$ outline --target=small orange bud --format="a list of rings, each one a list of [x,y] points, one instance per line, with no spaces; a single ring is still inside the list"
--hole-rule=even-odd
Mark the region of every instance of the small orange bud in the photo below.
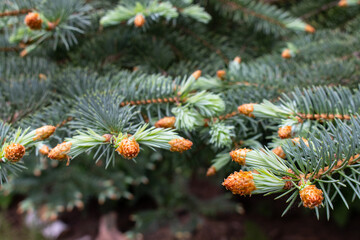
[[[283,159],[287,158],[286,157],[286,155],[281,146],[279,146],[275,148],[271,151],[274,153],[274,154]]]
[[[291,53],[289,49],[284,49],[286,50],[283,50],[282,54],[282,58],[288,59],[292,57]]]
[[[136,157],[139,154],[140,150],[139,144],[137,143],[135,139],[130,139],[125,137],[124,140],[123,138],[119,144],[119,146],[116,150],[117,152],[125,158],[128,159],[132,159]]]
[[[230,155],[233,161],[234,161],[241,165],[245,165],[246,161],[246,154],[251,151],[253,150],[249,149],[243,148],[245,149],[237,149],[230,152]]]
[[[42,19],[40,18],[38,13],[31,12],[27,14],[24,20],[24,22],[29,28],[33,30],[37,30],[41,29],[42,25]]]
[[[342,0],[338,2],[338,6],[341,7],[345,7],[349,4],[347,4],[347,0]]]
[[[40,154],[44,155],[48,155],[50,150],[49,151],[49,147],[47,145],[43,145],[39,150]]]
[[[193,73],[192,74],[193,77],[197,80],[201,75],[202,71],[200,70],[198,70]]]
[[[283,139],[290,138],[292,134],[292,127],[290,126],[283,126],[285,127],[280,127],[278,131],[278,134],[281,139]]]
[[[305,29],[306,32],[313,33],[316,31],[315,28],[308,24],[306,24]]]
[[[241,58],[237,56],[237,57],[234,58],[234,61],[240,64],[241,62]]]
[[[226,71],[224,70],[218,70],[217,73],[217,77],[220,79],[224,79],[226,74]]]
[[[179,152],[181,153],[190,149],[192,149],[191,148],[193,144],[191,141],[183,138],[179,138],[177,139],[171,139],[173,140],[169,141],[170,147],[170,151],[175,152]]]
[[[25,154],[26,150],[24,146],[20,144],[13,143],[9,145],[5,148],[5,158],[7,159],[11,162],[16,162],[20,161],[20,160]]]
[[[48,156],[50,159],[57,160],[62,160],[66,158],[67,160],[67,166],[69,163],[70,157],[67,155],[70,151],[72,144],[71,142],[64,142],[60,144],[59,144],[49,152]]]
[[[301,191],[300,189],[300,197],[303,203],[303,206],[312,209],[320,205],[322,205],[321,204],[323,200],[323,193],[321,189],[319,189],[314,185],[307,185],[309,186],[305,186]]]
[[[216,174],[216,168],[214,166],[210,166],[212,167],[208,168],[206,175],[207,176],[212,176]]]
[[[146,21],[144,16],[141,14],[137,14],[135,17],[134,21],[134,25],[139,28],[140,27],[141,27],[145,24],[145,20]]]
[[[252,172],[248,171],[244,171],[240,170],[239,172],[235,172],[227,177],[222,184],[226,189],[231,191],[233,194],[246,195],[251,195],[251,194],[256,188],[253,178]]]
[[[238,109],[239,113],[240,113],[247,116],[253,117],[255,116],[251,113],[254,111],[254,104],[250,103],[251,104],[244,104],[238,107]]]
[[[33,139],[34,141],[39,140],[41,141],[47,139],[49,137],[55,132],[56,128],[55,126],[48,125],[41,127],[37,129],[36,130],[36,135]]]
[[[176,118],[172,116],[173,117],[165,117],[159,120],[155,123],[155,127],[158,128],[174,128],[175,122],[176,122]]]

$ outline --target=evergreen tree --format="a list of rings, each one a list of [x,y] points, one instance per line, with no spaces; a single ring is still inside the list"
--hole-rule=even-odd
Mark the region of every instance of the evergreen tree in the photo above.
[[[286,197],[287,206],[284,214],[295,204],[314,209],[318,217],[322,208],[329,219],[336,198],[340,198],[347,207],[350,200],[360,197],[360,27],[360,2],[356,0],[329,1],[233,0],[135,0],[107,1],[51,0],[5,0],[0,3],[0,58],[1,152],[0,175],[2,195],[20,193],[27,197],[19,204],[19,212],[36,210],[43,219],[55,219],[61,211],[70,211],[75,207],[82,209],[90,198],[96,197],[99,203],[125,198],[136,202],[144,196],[151,197],[160,208],[151,215],[165,220],[174,215],[167,210],[179,207],[192,211],[194,215],[204,211],[205,207],[216,210],[219,202],[202,203],[186,190],[191,175],[216,176],[219,183],[236,195],[273,194],[275,199]],[[140,215],[136,218],[138,230],[147,223],[148,215]],[[345,189],[351,190],[353,197],[344,194]],[[216,199],[225,206],[225,198]]]

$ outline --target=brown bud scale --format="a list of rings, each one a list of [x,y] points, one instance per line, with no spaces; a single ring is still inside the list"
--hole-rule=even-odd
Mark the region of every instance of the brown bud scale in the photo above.
[[[218,70],[217,73],[217,77],[220,79],[224,79],[226,74],[226,71],[224,70]]]
[[[287,158],[286,157],[286,155],[281,146],[279,146],[275,148],[271,151],[274,153],[274,154],[283,159]]]

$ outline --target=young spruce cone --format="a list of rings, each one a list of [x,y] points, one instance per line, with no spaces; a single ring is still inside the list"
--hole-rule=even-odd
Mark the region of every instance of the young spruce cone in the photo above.
[[[217,73],[217,77],[220,79],[224,79],[226,74],[226,71],[224,70],[218,70]]]
[[[146,21],[144,16],[141,14],[137,14],[135,17],[134,21],[134,25],[139,28],[140,27],[141,27],[145,24],[145,20]]]
[[[241,165],[245,165],[246,158],[246,154],[251,151],[251,149],[247,149],[245,148],[243,149],[237,149],[230,152],[230,155],[233,161],[234,161]]]
[[[71,142],[64,142],[60,144],[59,144],[49,152],[48,156],[50,159],[57,160],[62,160],[66,158],[69,160],[69,156],[67,155],[70,151],[72,144]]]
[[[347,4],[347,0],[340,0],[342,1],[338,2],[338,6],[341,7],[345,7],[349,4]]]
[[[281,146],[279,146],[275,148],[271,151],[274,153],[274,154],[283,159],[287,158],[286,157],[286,155],[284,151]]]
[[[286,50],[283,50],[282,54],[282,58],[287,59],[288,59],[292,57],[291,53],[289,49],[284,49]]]
[[[173,117],[165,117],[159,120],[155,123],[155,127],[158,128],[174,128],[175,122],[176,122],[176,118],[172,116]]]
[[[252,172],[248,171],[244,171],[240,170],[239,172],[235,172],[227,177],[222,184],[226,189],[231,191],[234,194],[238,194],[243,196],[246,195],[251,195],[251,194],[256,188],[253,178]]]
[[[234,58],[234,61],[240,64],[241,62],[241,58],[237,56],[237,57]]]
[[[7,159],[11,162],[16,162],[20,161],[20,160],[25,154],[26,150],[24,146],[20,144],[13,143],[9,145],[5,148],[5,158]]]
[[[127,159],[131,159],[135,158],[139,154],[140,150],[139,144],[137,143],[135,139],[123,138],[119,144],[119,146],[116,150],[117,152],[125,158]]]
[[[49,147],[47,145],[43,145],[39,150],[39,153],[43,155],[48,155],[50,150],[49,151]]]
[[[292,127],[290,126],[283,126],[285,127],[280,127],[278,131],[278,134],[281,139],[283,139],[290,138],[292,134]]]
[[[306,24],[305,29],[306,32],[310,33],[314,33],[316,31],[315,28],[308,24]]]
[[[202,72],[201,70],[198,70],[193,73],[192,74],[192,75],[196,80],[201,76]]]
[[[170,151],[175,152],[179,152],[181,153],[190,149],[192,149],[191,148],[193,144],[191,141],[183,138],[179,138],[177,139],[171,139],[173,140],[169,141],[170,147]]]
[[[41,29],[42,25],[42,19],[40,18],[38,13],[31,12],[27,14],[24,20],[24,22],[29,28],[33,30],[37,30]]]
[[[323,200],[323,194],[322,190],[318,189],[315,185],[307,185],[309,186],[305,186],[301,191],[300,189],[300,197],[303,203],[303,206],[312,209],[320,205],[322,205],[321,204]]]
[[[36,135],[33,139],[34,141],[39,140],[41,141],[47,139],[49,137],[55,132],[56,128],[55,126],[48,125],[41,127],[37,129],[36,130]]]
[[[255,117],[254,116],[252,113],[254,110],[254,104],[250,103],[251,104],[244,104],[238,107],[238,109],[239,113],[240,113],[247,116],[251,117]]]

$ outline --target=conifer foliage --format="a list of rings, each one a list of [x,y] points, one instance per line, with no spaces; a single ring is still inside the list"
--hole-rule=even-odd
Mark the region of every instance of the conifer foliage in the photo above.
[[[337,2],[304,0],[300,1],[208,0],[138,0],[104,1],[54,0],[6,1],[0,2],[0,99],[1,111],[0,136],[1,144],[0,181],[2,194],[24,193],[26,197],[19,205],[19,212],[36,210],[43,219],[55,219],[60,212],[77,208],[82,209],[90,197],[97,197],[99,204],[122,198],[135,201],[145,195],[153,197],[160,207],[171,209],[178,203],[195,201],[184,188],[190,175],[197,174],[217,177],[219,185],[237,195],[274,194],[274,198],[287,198],[284,214],[295,204],[314,210],[319,218],[323,209],[329,219],[337,198],[348,207],[348,202],[360,196],[360,2],[351,0]],[[137,226],[144,225],[139,214]],[[344,193],[350,189],[352,197]]]

